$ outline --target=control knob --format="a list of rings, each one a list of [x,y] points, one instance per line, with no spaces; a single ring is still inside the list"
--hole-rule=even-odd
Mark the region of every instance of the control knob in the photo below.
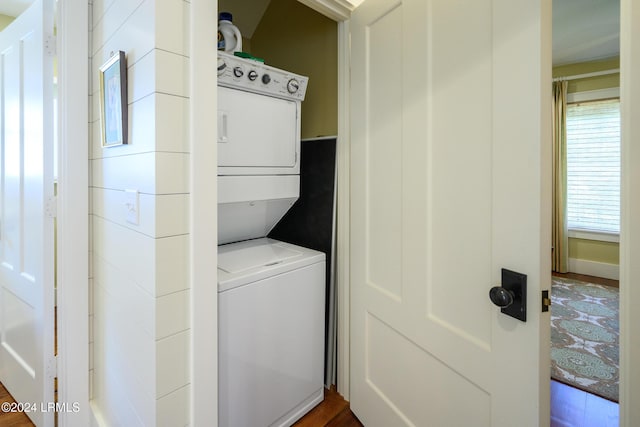
[[[299,82],[295,79],[293,78],[289,80],[287,84],[287,89],[289,93],[294,94],[299,90],[300,86]]]
[[[235,77],[240,78],[244,75],[244,71],[241,66],[236,66],[235,68],[234,66],[233,72]]]
[[[255,81],[258,76],[258,75],[257,71],[253,70],[252,70],[248,72],[248,77],[250,81]]]
[[[219,76],[223,75],[227,67],[227,65],[223,58],[218,58],[217,71],[218,76]]]
[[[264,74],[262,77],[262,81],[265,85],[270,83],[271,79],[271,78],[268,74]]]

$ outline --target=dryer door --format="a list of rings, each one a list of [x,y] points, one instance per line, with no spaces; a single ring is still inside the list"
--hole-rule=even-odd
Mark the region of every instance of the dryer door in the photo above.
[[[224,87],[218,87],[218,175],[228,175],[299,174],[298,158],[300,127],[297,111],[297,102],[261,95]]]

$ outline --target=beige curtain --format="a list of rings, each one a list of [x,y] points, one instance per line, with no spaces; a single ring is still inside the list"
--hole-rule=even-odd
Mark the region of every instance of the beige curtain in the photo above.
[[[553,196],[553,217],[552,240],[553,247],[552,270],[557,272],[564,273],[568,272],[568,242],[566,216],[567,208],[567,185],[566,114],[567,81],[553,82]]]

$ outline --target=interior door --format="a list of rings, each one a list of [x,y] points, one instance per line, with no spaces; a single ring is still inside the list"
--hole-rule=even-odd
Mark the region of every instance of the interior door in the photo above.
[[[541,312],[541,290],[550,287],[550,104],[551,66],[550,62],[551,8],[550,0],[367,0],[353,12],[351,23],[351,276],[351,408],[366,426],[536,426],[549,424],[549,313]],[[528,275],[526,323],[503,314],[489,301],[489,289],[500,284],[502,267]]]
[[[46,409],[48,403],[53,402],[54,351],[53,322],[54,263],[52,213],[46,213],[48,201],[53,197],[53,154],[52,89],[53,85],[52,56],[46,53],[44,47],[45,36],[53,34],[52,4],[51,0],[36,0],[33,5],[0,34],[0,252],[0,380],[18,402],[31,405],[24,410],[37,426],[53,425],[53,411]]]

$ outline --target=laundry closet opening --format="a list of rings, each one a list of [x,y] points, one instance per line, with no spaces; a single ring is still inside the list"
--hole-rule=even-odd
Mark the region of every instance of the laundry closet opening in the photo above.
[[[335,259],[335,204],[336,139],[338,124],[338,27],[336,22],[295,0],[218,0],[218,11],[231,13],[233,23],[242,33],[242,52],[263,60],[265,65],[308,77],[305,100],[301,103],[300,148],[300,189],[298,199],[277,224],[268,233],[266,237],[322,252],[326,255],[325,279],[325,293],[324,362],[325,386],[336,384],[336,325],[334,279]]]

